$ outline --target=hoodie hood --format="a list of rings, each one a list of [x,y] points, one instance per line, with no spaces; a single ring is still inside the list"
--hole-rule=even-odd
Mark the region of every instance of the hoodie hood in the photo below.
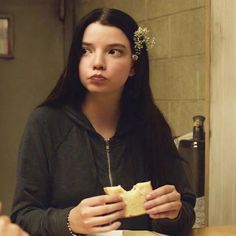
[[[64,105],[62,108],[62,109],[69,118],[78,125],[81,126],[90,132],[97,133],[95,129],[89,120],[86,116],[81,110],[82,109],[76,109],[73,107],[69,105]],[[127,112],[123,112],[120,117],[118,122],[117,129],[115,135],[116,136],[122,136],[141,125],[141,122],[138,122],[137,119],[133,118],[132,118],[131,114]]]

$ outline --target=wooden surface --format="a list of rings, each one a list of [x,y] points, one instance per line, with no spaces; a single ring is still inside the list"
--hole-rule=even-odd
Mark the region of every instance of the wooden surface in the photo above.
[[[198,229],[194,229],[192,233],[188,236],[231,236],[236,235],[236,225],[226,225],[228,226],[223,226],[209,227]]]
[[[197,229],[193,229],[192,233],[189,235],[187,236],[231,236],[236,235],[236,225],[229,225],[225,226],[208,227]],[[109,232],[94,234],[88,236],[164,236],[164,235],[149,231],[132,231],[126,230],[124,231],[120,230],[117,230]]]
[[[208,225],[236,225],[236,166],[236,111],[236,72],[235,68],[236,56],[236,8],[236,0],[211,0],[211,50],[211,85],[210,89],[211,93],[210,136],[209,174],[209,186]]]

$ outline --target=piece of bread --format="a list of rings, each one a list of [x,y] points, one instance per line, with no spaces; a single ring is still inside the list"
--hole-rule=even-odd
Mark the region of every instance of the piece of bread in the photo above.
[[[117,194],[121,196],[126,205],[124,218],[125,217],[130,217],[137,216],[145,214],[144,204],[145,202],[145,198],[148,193],[152,191],[152,187],[150,181],[146,182],[138,183],[137,184],[133,186],[133,188],[129,191],[124,190],[119,184],[119,186],[109,187],[104,187],[104,192],[109,195],[112,195]]]

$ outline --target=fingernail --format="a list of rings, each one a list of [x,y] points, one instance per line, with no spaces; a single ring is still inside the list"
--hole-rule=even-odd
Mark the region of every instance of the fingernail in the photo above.
[[[152,206],[150,204],[146,203],[145,202],[144,207],[146,210],[150,208]]]
[[[153,214],[155,212],[152,210],[147,210],[147,212],[146,210],[147,214]]]
[[[115,221],[117,222],[113,222],[115,223],[117,228],[119,228],[121,226],[121,222],[119,221]]]

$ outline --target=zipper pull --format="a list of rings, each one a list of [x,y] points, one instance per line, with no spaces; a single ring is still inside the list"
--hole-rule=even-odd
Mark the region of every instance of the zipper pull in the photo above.
[[[110,152],[110,148],[109,143],[110,139],[105,140],[104,138],[105,142],[105,145],[106,153],[108,168],[108,174],[110,185],[111,186],[113,186],[113,182],[111,168]]]

